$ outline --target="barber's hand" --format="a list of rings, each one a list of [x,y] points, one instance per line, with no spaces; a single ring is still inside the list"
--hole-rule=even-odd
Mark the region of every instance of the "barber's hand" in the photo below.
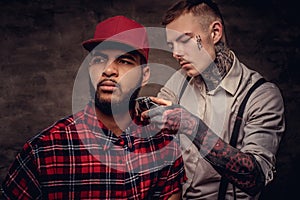
[[[150,99],[157,104],[165,106],[171,106],[172,104],[172,102],[171,101],[156,97],[154,97],[150,96]]]
[[[191,136],[195,134],[198,128],[199,122],[199,118],[198,118],[189,112],[184,108],[182,106],[175,104],[177,105],[165,106],[159,106],[155,108],[149,110],[142,113],[142,118],[147,119],[149,120],[150,124],[151,125],[156,127],[157,131],[164,130],[169,132],[170,133],[174,134],[178,133],[185,134]]]

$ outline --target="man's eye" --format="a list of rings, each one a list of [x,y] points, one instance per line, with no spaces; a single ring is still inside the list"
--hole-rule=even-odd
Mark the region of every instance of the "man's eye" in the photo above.
[[[90,64],[90,65],[94,65],[103,63],[107,60],[106,59],[100,56],[95,56],[91,59]]]
[[[133,65],[133,62],[125,59],[121,59],[120,58],[119,63],[127,65]]]

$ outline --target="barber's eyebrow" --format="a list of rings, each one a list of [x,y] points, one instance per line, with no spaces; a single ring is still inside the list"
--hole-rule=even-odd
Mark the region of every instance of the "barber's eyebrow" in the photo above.
[[[175,40],[176,42],[180,41],[183,37],[188,36],[191,38],[195,35],[191,32],[187,32],[185,33],[184,33],[178,36]],[[172,44],[172,42],[171,41],[167,41],[167,44]]]
[[[188,36],[191,38],[195,35],[194,34],[190,32],[186,32],[188,33],[184,33],[180,35],[180,36],[176,38],[176,41],[178,41],[182,39],[183,37]]]

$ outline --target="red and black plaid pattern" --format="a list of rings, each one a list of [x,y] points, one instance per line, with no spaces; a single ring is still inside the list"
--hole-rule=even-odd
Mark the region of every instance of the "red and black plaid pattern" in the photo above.
[[[22,152],[18,154],[15,161],[11,166],[8,174],[3,184],[4,198],[9,199],[146,199],[150,198],[157,199],[166,199],[180,190],[185,178],[183,163],[179,146],[173,137],[162,132],[155,134],[145,127],[132,123],[121,136],[117,137],[105,128],[103,124],[96,119],[93,108],[90,103],[83,111],[59,121],[30,140],[25,144]]]

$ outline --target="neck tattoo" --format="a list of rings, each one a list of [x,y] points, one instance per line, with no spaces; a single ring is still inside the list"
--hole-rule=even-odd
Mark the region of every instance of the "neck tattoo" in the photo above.
[[[219,42],[215,45],[216,57],[214,61],[201,75],[204,80],[206,85],[206,89],[209,91],[215,89],[226,75],[230,69],[233,63],[233,54],[231,53],[229,48],[225,46],[223,42]]]

